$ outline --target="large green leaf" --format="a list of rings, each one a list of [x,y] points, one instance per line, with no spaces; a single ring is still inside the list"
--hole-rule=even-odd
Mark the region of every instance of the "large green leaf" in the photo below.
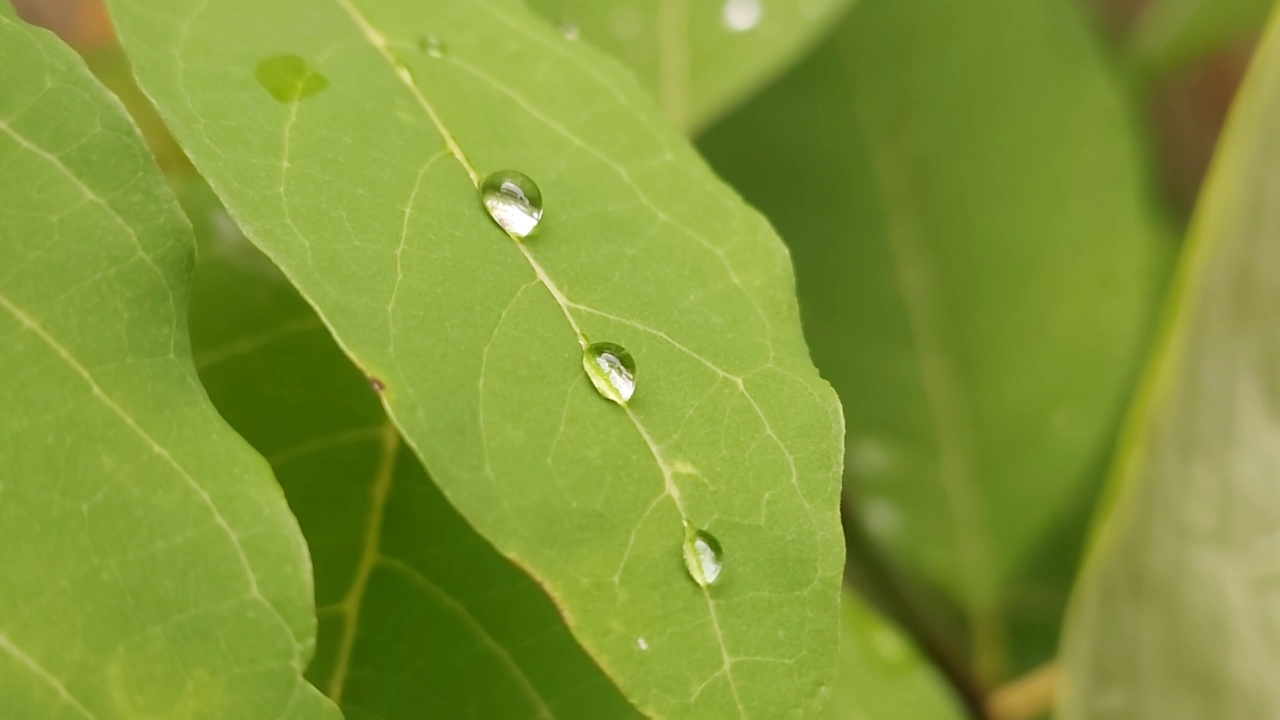
[[[844,397],[848,427],[848,487],[869,534],[912,576],[946,591],[966,612],[980,672],[988,681],[1049,658],[1084,523],[1077,519],[1087,511],[1142,349],[1167,263],[1166,235],[1148,197],[1148,174],[1127,104],[1070,1],[864,0],[832,40],[781,83],[707,135],[701,145],[717,169],[774,220],[795,254],[804,318],[816,360]]]
[[[1232,39],[1260,32],[1274,0],[1153,0],[1142,13],[1133,30],[1130,41],[1134,54],[1151,71],[1160,71],[1194,59],[1205,51],[1211,50]]]
[[[535,584],[474,533],[441,496],[387,420],[372,388],[341,352],[314,313],[263,255],[245,240],[205,187],[197,184],[184,198],[202,244],[193,285],[192,338],[200,374],[220,412],[271,462],[308,539],[314,561],[320,619],[318,653],[307,676],[355,718],[362,712],[381,718],[631,718],[637,715],[574,641],[551,603]]]
[[[1280,119],[1280,22],[1274,19],[1241,91],[1197,211],[1177,280],[1162,346],[1127,433],[1116,470],[1114,498],[1074,600],[1065,641],[1067,682],[1060,717],[1070,719],[1267,718],[1280,716],[1280,690],[1274,681],[1280,662],[1274,547],[1280,532],[1280,505],[1276,502],[1280,441],[1279,328],[1272,312],[1280,298],[1280,147],[1275,130]]]
[[[337,709],[301,677],[316,641],[307,548],[267,465],[219,419],[197,381],[186,334],[186,285],[195,249],[190,232],[137,131],[116,101],[99,85],[76,56],[51,36],[0,17],[0,441],[0,706],[10,718],[337,718]]]
[[[965,715],[945,681],[901,633],[851,593],[846,593],[843,603],[841,642],[841,670],[836,690],[827,714],[833,720],[961,720]]]
[[[313,305],[360,368],[383,384],[382,402],[447,497],[481,533],[538,579],[556,601],[576,636],[643,711],[669,716],[776,717],[813,714],[835,669],[838,592],[843,553],[837,512],[841,425],[838,402],[812,368],[801,336],[787,254],[764,220],[720,184],[676,133],[666,128],[630,76],[592,49],[562,38],[516,2],[199,2],[140,3],[114,2],[114,17],[143,87],[250,239],[260,245]],[[540,182],[548,209],[537,234],[522,243],[502,233],[484,213],[476,189],[484,172],[520,169]],[[582,371],[582,346],[588,339],[622,343],[637,357],[639,389],[628,407],[599,398]],[[687,523],[718,536],[726,558],[722,579],[705,589],[694,584],[682,565]]]
[[[796,59],[850,7],[855,0],[530,0],[530,5],[572,37],[579,35],[610,53],[628,65],[661,106],[667,117],[682,128],[697,132],[766,83],[788,64]]]

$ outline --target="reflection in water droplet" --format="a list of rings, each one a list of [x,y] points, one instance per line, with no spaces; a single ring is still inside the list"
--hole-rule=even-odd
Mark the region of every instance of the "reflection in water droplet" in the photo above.
[[[592,343],[585,349],[583,357],[583,366],[589,378],[596,389],[602,396],[620,405],[625,404],[634,395],[636,365],[630,353],[621,346],[606,342]]]
[[[487,176],[481,184],[481,193],[483,202],[490,215],[503,229],[519,238],[524,238],[534,230],[541,218],[543,209],[542,196],[539,188],[527,175],[513,171],[500,171]]]
[[[419,40],[419,49],[430,57],[438,59],[444,58],[445,54],[445,46],[438,36],[434,35],[429,35]]]
[[[579,39],[581,34],[580,26],[575,23],[565,21],[558,26],[558,28],[562,36],[566,39],[574,42]]]
[[[717,539],[709,533],[686,523],[686,534],[683,552],[685,564],[690,575],[697,584],[704,588],[716,582],[723,568],[723,551]]]
[[[726,0],[722,10],[722,21],[726,28],[732,32],[743,32],[754,28],[761,20],[763,13],[763,6],[760,0]]]
[[[284,54],[268,58],[259,63],[255,70],[255,79],[280,103],[290,103],[314,96],[328,87],[328,80],[308,64],[306,60],[296,55]]]

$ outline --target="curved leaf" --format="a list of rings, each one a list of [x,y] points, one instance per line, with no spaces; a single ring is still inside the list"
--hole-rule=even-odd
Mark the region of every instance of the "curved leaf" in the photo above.
[[[354,718],[364,711],[380,718],[623,718],[637,715],[571,637],[556,610],[539,588],[473,532],[440,494],[389,423],[369,383],[339,350],[314,312],[266,259],[242,236],[202,183],[184,193],[184,202],[195,223],[202,250],[193,281],[192,337],[197,367],[218,409],[270,460],[307,537],[314,561],[320,621],[317,657],[307,676]]]
[[[112,9],[142,85],[247,235],[284,269],[362,370],[384,382],[384,405],[448,498],[483,535],[534,575],[555,599],[576,636],[643,711],[670,716],[779,717],[816,712],[834,668],[842,547],[837,508],[841,426],[838,402],[810,365],[800,332],[787,254],[765,222],[718,182],[681,138],[661,124],[630,77],[597,53],[545,29],[520,3],[495,0],[423,4],[404,0],[258,3],[181,0],[159,6],[121,0]],[[539,231],[523,244],[504,234],[485,214],[476,191],[483,174],[508,169],[520,170],[540,182],[548,206]],[[581,370],[586,339],[620,342],[638,359],[640,388],[627,408],[599,398]],[[681,560],[687,522],[718,537],[726,556],[722,579],[705,590],[691,582]]]
[[[1248,37],[1261,31],[1274,0],[1153,0],[1139,17],[1131,36],[1130,43],[1137,58],[1151,70],[1160,71],[1194,60],[1197,56],[1237,37]]]
[[[1173,296],[1162,347],[1134,414],[1117,464],[1112,502],[1074,600],[1065,640],[1066,683],[1059,717],[1071,719],[1259,718],[1280,716],[1280,691],[1274,681],[1280,660],[1273,544],[1280,533],[1280,506],[1276,501],[1276,470],[1280,465],[1280,387],[1277,383],[1280,331],[1271,312],[1280,298],[1275,276],[1280,261],[1280,150],[1274,129],[1280,120],[1280,19],[1273,19],[1234,108],[1197,211]]]
[[[569,37],[581,36],[624,62],[658,101],[665,115],[680,128],[696,133],[751,94],[797,58],[853,4],[852,0],[532,0],[529,5],[553,22]]]
[[[8,718],[337,718],[339,712],[301,677],[315,644],[310,568],[303,539],[268,468],[218,417],[197,381],[186,336],[186,284],[194,253],[191,233],[136,130],[116,100],[94,81],[79,59],[51,36],[0,17],[0,363],[0,458],[0,705]]]
[[[1084,531],[1084,523],[1163,283],[1168,252],[1163,225],[1149,200],[1147,172],[1125,102],[1070,1],[1055,0],[1028,3],[864,0],[829,43],[778,86],[703,138],[702,147],[717,168],[775,221],[795,253],[804,318],[816,359],[844,397],[848,426],[847,486],[868,533],[908,575],[941,588],[964,610],[978,671],[989,683],[1051,657],[1062,606]]]

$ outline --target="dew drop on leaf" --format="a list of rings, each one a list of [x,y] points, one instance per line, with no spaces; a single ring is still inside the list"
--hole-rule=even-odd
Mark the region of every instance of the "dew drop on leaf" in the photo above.
[[[445,46],[438,36],[433,35],[429,35],[419,40],[419,47],[421,51],[430,57],[438,59],[444,58],[445,54]]]
[[[604,397],[622,406],[634,395],[636,366],[633,357],[625,348],[613,343],[600,342],[589,345],[584,351],[583,360],[584,369],[597,391]]]
[[[569,22],[564,22],[558,25],[558,28],[561,34],[566,40],[575,41],[579,39],[581,34],[580,26],[575,23]]]
[[[480,190],[483,202],[489,214],[503,229],[519,238],[524,238],[532,232],[542,218],[543,204],[540,189],[527,175],[514,171],[500,171],[490,175],[483,180]]]
[[[717,539],[705,530],[697,529],[686,522],[686,534],[683,551],[685,565],[692,579],[700,586],[705,588],[716,582],[723,568],[723,551]]]
[[[726,0],[722,10],[722,21],[725,27],[732,32],[744,32],[753,28],[760,22],[763,14],[763,6],[760,0]]]
[[[318,94],[329,86],[328,80],[311,66],[307,61],[296,55],[284,54],[270,57],[259,63],[255,70],[255,79],[280,103],[292,103]]]

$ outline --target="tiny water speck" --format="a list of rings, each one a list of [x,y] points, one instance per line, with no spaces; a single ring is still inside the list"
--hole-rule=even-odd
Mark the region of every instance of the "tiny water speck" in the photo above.
[[[584,350],[583,365],[588,377],[600,395],[620,405],[625,405],[634,395],[636,366],[632,355],[623,347],[614,343],[598,342],[590,345]]]
[[[329,86],[328,80],[311,66],[306,60],[299,56],[290,54],[283,54],[270,57],[260,62],[255,69],[255,79],[279,102],[288,104],[317,95]]]
[[[722,21],[725,27],[732,32],[744,32],[753,28],[759,23],[763,15],[763,6],[761,0],[726,0],[722,10]]]
[[[428,35],[420,40],[419,45],[420,50],[430,57],[438,59],[444,58],[445,54],[445,46],[438,36],[432,35]]]
[[[368,379],[371,387],[375,393],[382,393],[386,388],[385,383],[379,378],[370,376]]]
[[[700,586],[705,588],[716,582],[723,569],[723,551],[717,539],[705,530],[697,529],[686,523],[686,534],[683,551],[685,565],[692,579]]]
[[[519,238],[527,237],[538,225],[543,213],[543,202],[540,188],[527,176],[517,171],[500,171],[489,175],[483,180],[480,190],[484,205],[489,214],[504,230]]]
[[[581,27],[575,23],[569,22],[563,22],[558,27],[561,34],[566,40],[575,41],[579,39],[581,35]]]
[[[649,650],[649,645],[647,641],[642,637],[638,637],[636,643],[637,641],[637,646],[640,650],[645,651]]]

